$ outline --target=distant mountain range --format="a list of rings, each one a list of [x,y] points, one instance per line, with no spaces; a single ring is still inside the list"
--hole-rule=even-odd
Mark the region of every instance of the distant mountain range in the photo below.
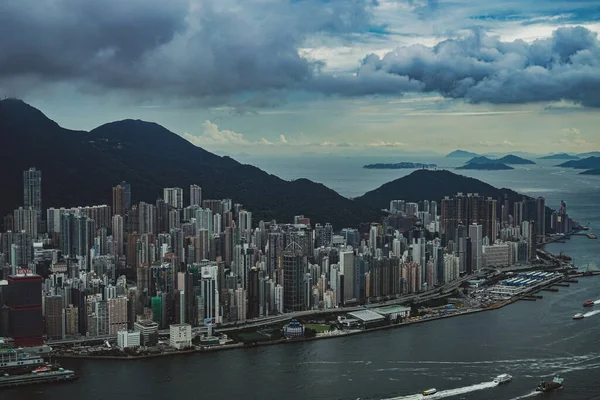
[[[600,169],[600,157],[596,157],[592,156],[594,157],[589,157],[584,159],[578,160],[574,160],[568,161],[558,165],[560,167],[579,169]]]
[[[580,159],[580,157],[576,155],[572,155],[565,153],[561,153],[557,154],[554,154],[542,157],[539,157],[539,159],[546,160],[576,160]]]
[[[526,159],[513,155],[507,155],[497,159],[493,159],[483,156],[474,157],[466,163],[468,164],[490,164],[525,165],[536,164],[533,161]]]
[[[510,166],[503,163],[495,162],[469,162],[462,166],[455,168],[461,170],[510,170],[515,169]]]
[[[446,155],[447,158],[469,158],[476,157],[479,155],[478,154],[462,150],[456,150]]]
[[[592,152],[580,153],[576,155],[579,156],[580,158],[595,157],[600,157],[600,152],[598,151],[594,151]]]
[[[306,179],[286,181],[250,165],[244,165],[228,157],[221,157],[193,145],[185,139],[157,124],[138,120],[126,120],[105,124],[89,132],[68,130],[49,119],[40,111],[19,100],[0,100],[0,146],[3,150],[3,189],[0,198],[0,217],[12,212],[23,203],[23,171],[34,166],[43,172],[43,207],[65,207],[112,203],[112,187],[125,180],[131,184],[133,202],[144,201],[154,203],[165,187],[182,187],[188,200],[190,183],[201,185],[204,199],[231,198],[252,212],[254,221],[276,219],[283,222],[293,221],[293,216],[303,214],[316,222],[330,222],[336,227],[355,226],[361,222],[380,221],[381,213],[376,209],[343,197],[325,186]]]

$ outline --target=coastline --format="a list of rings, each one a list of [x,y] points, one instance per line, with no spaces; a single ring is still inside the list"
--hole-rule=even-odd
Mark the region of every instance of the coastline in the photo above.
[[[309,338],[281,339],[270,341],[263,341],[250,344],[238,343],[201,348],[136,356],[83,355],[77,354],[53,354],[52,357],[60,359],[86,359],[109,360],[134,360],[190,354],[213,352],[268,346],[298,343],[320,340],[340,338],[354,335],[371,333],[372,332],[398,328],[435,321],[446,318],[451,318],[483,312],[498,310],[530,296],[545,288],[549,287],[574,277],[566,275],[559,280],[555,279],[502,302],[496,303],[485,308],[471,309],[446,315],[441,315],[428,318],[423,318],[416,320],[357,330],[340,334],[316,336]]]
[[[242,343],[238,343],[212,347],[154,354],[135,356],[103,356],[67,354],[53,354],[51,357],[61,359],[87,359],[110,360],[139,360],[143,359],[200,353],[240,349],[307,342],[318,340],[332,339],[374,332],[384,330],[404,327],[417,324],[421,324],[447,318],[452,318],[482,312],[498,310],[519,300],[523,296],[519,296],[504,302],[495,304],[485,308],[468,310],[447,315],[424,318],[417,320],[358,330],[335,335],[326,335],[307,338],[285,339],[281,339],[270,341],[265,341],[247,345]]]

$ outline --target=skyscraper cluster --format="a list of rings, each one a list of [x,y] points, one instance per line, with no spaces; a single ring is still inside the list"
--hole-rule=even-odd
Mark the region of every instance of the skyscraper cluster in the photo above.
[[[278,314],[375,302],[432,289],[489,266],[502,266],[534,260],[537,243],[543,240],[546,230],[546,212],[544,198],[528,199],[510,204],[507,199],[491,199],[475,194],[460,194],[435,201],[406,202],[402,200],[391,200],[388,216],[381,221],[337,230],[327,221],[313,223],[308,216],[298,215],[291,221],[258,221],[252,211],[230,199],[203,198],[201,186],[190,185],[189,192],[177,187],[163,188],[162,196],[153,202],[132,201],[132,186],[124,181],[112,188],[112,205],[47,208],[45,222],[41,217],[41,172],[33,169],[24,172],[24,203],[8,220],[12,228],[0,233],[0,271],[9,284],[3,288],[2,321],[10,321],[0,326],[0,336],[10,334],[22,343],[38,343],[42,335],[55,340],[77,335],[104,337],[134,329],[142,331],[142,340],[149,340],[151,328],[165,329],[170,325],[236,322]],[[551,220],[552,228],[569,229],[565,204]],[[32,324],[24,331],[22,320]],[[22,298],[19,293],[30,293],[32,297]]]

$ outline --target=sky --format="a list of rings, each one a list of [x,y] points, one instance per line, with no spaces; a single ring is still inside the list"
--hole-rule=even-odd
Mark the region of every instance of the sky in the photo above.
[[[198,146],[219,154],[298,155],[308,154],[381,155],[434,152],[442,154],[459,148],[477,152],[577,153],[600,150],[600,3],[596,0],[445,0],[52,0],[3,0],[0,4],[0,96],[22,98],[66,128],[89,130],[106,122],[129,118],[157,122]]]

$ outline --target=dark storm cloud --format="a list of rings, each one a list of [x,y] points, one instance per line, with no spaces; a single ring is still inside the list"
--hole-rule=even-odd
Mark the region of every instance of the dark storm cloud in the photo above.
[[[313,72],[321,65],[317,62],[311,62],[299,55],[298,50],[307,35],[316,34],[343,36],[370,30],[370,9],[378,3],[372,0],[175,0],[99,0],[95,1],[65,0],[46,2],[35,0],[4,0],[0,6],[0,83],[26,77],[28,83],[73,83],[87,90],[118,90],[145,95],[177,96],[183,98],[210,98],[217,103],[226,101],[229,96],[250,92],[288,88],[310,79]]]
[[[358,72],[359,77],[365,70],[369,75],[374,70],[384,74],[406,78],[422,84],[422,91],[439,93],[448,98],[462,98],[470,102],[511,103],[522,103],[540,101],[570,100],[588,106],[600,107],[600,44],[596,34],[582,27],[557,29],[550,38],[537,40],[528,44],[523,41],[505,42],[477,31],[467,38],[446,40],[433,47],[417,45],[400,48],[382,57],[370,56],[365,59]]]
[[[23,0],[2,0],[0,4],[0,92],[9,88],[17,95],[33,85],[40,87],[55,83],[73,85],[87,92],[118,93],[145,98],[177,99],[182,101],[237,105],[246,108],[272,106],[272,99],[294,90],[350,97],[370,95],[397,95],[407,92],[436,92],[450,98],[462,98],[472,102],[521,103],[533,101],[570,100],[589,106],[600,106],[600,46],[596,34],[582,27],[558,29],[551,38],[526,43],[521,41],[504,42],[478,31],[466,38],[447,40],[433,47],[417,45],[399,48],[383,57],[371,55],[364,58],[355,74],[331,75],[322,62],[310,60],[299,51],[307,38],[316,36],[342,38],[350,41],[383,28],[372,23],[372,12],[379,2],[372,0],[58,0],[53,1]],[[420,1],[425,6],[435,9],[438,1]]]
[[[72,0],[41,1],[37,0],[3,0],[0,5],[0,73],[2,77],[25,75],[36,75],[49,80],[57,79],[82,78],[94,80],[100,76],[109,63],[124,66],[133,65],[148,52],[172,40],[175,34],[185,28],[185,20],[188,10],[187,2],[180,0],[170,0],[167,8],[163,0],[104,0],[100,1]]]

